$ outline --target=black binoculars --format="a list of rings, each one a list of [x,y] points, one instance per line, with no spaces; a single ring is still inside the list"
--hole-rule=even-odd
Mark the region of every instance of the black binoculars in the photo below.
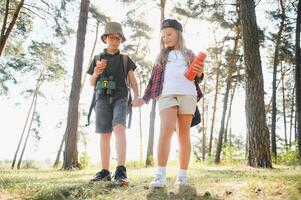
[[[96,91],[98,95],[109,95],[109,96],[113,95],[115,90],[116,90],[116,83],[113,76],[106,77],[102,76],[97,82],[96,87]]]

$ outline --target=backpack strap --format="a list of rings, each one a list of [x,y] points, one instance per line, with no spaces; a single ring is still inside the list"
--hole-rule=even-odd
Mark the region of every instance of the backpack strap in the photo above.
[[[90,124],[90,119],[92,112],[92,111],[96,104],[96,92],[94,87],[94,89],[93,96],[90,104],[89,111],[87,117],[87,124],[84,126],[89,126]],[[99,54],[94,57],[95,62],[100,61],[102,57],[104,54],[103,52]]]
[[[132,116],[132,106],[131,101],[132,103],[132,98],[130,90],[130,84],[128,78],[128,55],[122,54],[122,58],[124,71],[125,75],[125,81],[128,91],[127,112],[129,116],[128,123],[128,128],[132,127],[131,126]]]

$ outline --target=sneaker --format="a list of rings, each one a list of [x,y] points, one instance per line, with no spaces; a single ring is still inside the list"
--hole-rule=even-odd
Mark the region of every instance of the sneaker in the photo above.
[[[153,180],[150,184],[150,187],[155,188],[162,188],[166,186],[166,177],[160,174],[156,174],[154,179]]]
[[[105,169],[102,170],[95,175],[95,177],[90,180],[90,183],[93,183],[99,181],[111,181],[111,175],[109,171]]]
[[[113,183],[118,186],[127,186],[129,185],[129,181],[127,177],[126,168],[123,166],[118,166],[117,165],[116,170],[113,176],[114,178]]]
[[[187,185],[188,181],[188,176],[177,176],[176,180],[174,185],[177,186],[182,186]]]

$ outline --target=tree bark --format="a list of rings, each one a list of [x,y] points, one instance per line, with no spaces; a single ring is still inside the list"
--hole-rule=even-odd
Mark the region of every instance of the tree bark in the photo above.
[[[10,23],[7,29],[6,30],[7,17],[7,13],[5,14],[6,18],[4,20],[1,32],[0,39],[0,57],[1,57],[4,51],[5,46],[8,38],[11,33],[14,26],[19,15],[20,11],[23,6],[24,2],[24,0],[21,0],[17,6],[17,7],[13,15],[12,21]],[[7,0],[7,2],[6,7],[8,8],[9,1]],[[8,10],[5,11],[8,12]]]
[[[301,61],[300,42],[300,35],[301,15],[301,0],[299,0],[298,5],[297,12],[296,31],[296,52],[295,56],[296,62],[295,76],[296,96],[296,119],[297,127],[296,134],[298,137],[299,160],[300,166],[301,164]]]
[[[248,142],[248,165],[255,167],[272,168],[272,164],[270,150],[269,130],[266,123],[266,119],[264,99],[264,86],[261,62],[259,48],[259,43],[254,0],[241,0],[240,5],[241,23],[243,39],[245,69],[246,79],[245,78],[246,96],[246,102],[245,107]]]
[[[82,72],[82,68],[84,56],[84,52],[86,31],[88,16],[88,10],[90,2],[89,0],[81,0],[80,12],[79,17],[77,35],[76,49],[75,53],[73,74],[72,81],[71,90],[69,98],[69,102],[67,122],[65,134],[66,134],[65,152],[63,167],[65,169],[79,168],[77,147],[78,135],[79,107],[80,92]]]

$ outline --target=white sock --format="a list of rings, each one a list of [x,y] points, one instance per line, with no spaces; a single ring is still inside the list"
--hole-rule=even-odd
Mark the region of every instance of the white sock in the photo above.
[[[187,177],[187,170],[181,169],[179,169],[178,173],[178,177]]]
[[[157,169],[156,174],[157,174],[161,175],[165,177],[166,175],[166,167],[164,167],[158,166]]]

